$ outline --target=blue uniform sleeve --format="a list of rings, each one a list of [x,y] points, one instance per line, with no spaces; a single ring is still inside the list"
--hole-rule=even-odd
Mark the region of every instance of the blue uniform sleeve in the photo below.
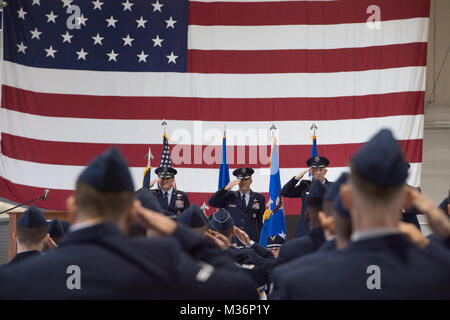
[[[293,198],[297,198],[301,197],[303,193],[307,186],[307,184],[303,183],[301,183],[297,186],[296,186],[299,181],[293,177],[291,180],[284,185],[281,191],[281,195],[284,197]]]
[[[226,207],[229,203],[236,200],[236,197],[234,192],[232,191],[228,191],[223,188],[214,193],[208,201],[209,205],[216,208],[222,208]]]

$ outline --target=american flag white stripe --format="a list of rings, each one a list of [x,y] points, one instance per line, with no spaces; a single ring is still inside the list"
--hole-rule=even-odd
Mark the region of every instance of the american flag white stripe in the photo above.
[[[0,112],[0,122],[3,129],[2,132],[18,136],[50,141],[100,143],[153,144],[161,144],[161,129],[159,120],[127,120],[60,118],[40,116],[3,109]],[[381,128],[390,128],[398,140],[423,139],[423,115],[408,115],[345,120],[315,121],[322,132],[329,132],[320,136],[320,144],[334,144],[357,143],[365,142]],[[168,132],[172,149],[174,144],[220,145],[223,131],[223,122],[217,121],[187,121],[171,120]],[[267,145],[269,140],[269,129],[272,123],[267,121],[251,122],[227,122],[227,145]],[[311,121],[276,121],[280,145],[304,145],[311,144],[311,133],[310,129]],[[23,123],[29,124],[24,127]]]
[[[306,49],[323,49],[352,48],[372,46],[401,44],[415,42],[426,42],[428,35],[428,17],[387,21],[381,21],[379,29],[369,28],[367,23],[352,23],[335,25],[257,26],[202,26],[190,25],[188,48],[204,50],[273,50]]]
[[[152,96],[175,97],[230,98],[276,98],[299,97],[328,97],[351,96],[425,90],[426,67],[419,66],[351,72],[282,74],[209,74],[187,73],[155,73],[105,72],[47,69],[29,67],[9,62],[4,62],[3,83],[10,86],[32,91],[63,94],[77,94],[107,96]]]
[[[68,190],[73,190],[78,176],[84,168],[84,166],[51,165],[13,159],[2,155],[0,163],[2,176],[14,183],[36,187],[44,188]],[[208,198],[217,188],[218,169],[176,168],[177,172],[176,178],[177,186],[180,190],[187,190],[194,192],[206,193]],[[253,177],[252,190],[259,192],[267,192],[269,183],[268,179],[270,175],[270,168],[264,168],[260,169],[256,169]],[[421,163],[412,163],[408,183],[411,185],[417,186],[420,179],[421,167]],[[280,171],[281,181],[288,181],[300,171],[305,168],[284,168]],[[145,167],[130,167],[136,188],[140,188],[139,183],[142,179],[142,175]],[[337,179],[341,172],[349,169],[345,167],[328,167],[327,178],[331,181]],[[201,183],[197,183],[193,185],[192,181],[199,181],[201,176]],[[230,176],[234,170],[230,169]],[[56,175],[60,179],[54,179]]]

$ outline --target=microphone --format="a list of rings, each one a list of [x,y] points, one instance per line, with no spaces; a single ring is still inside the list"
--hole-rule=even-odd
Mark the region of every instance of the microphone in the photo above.
[[[1,212],[0,213],[1,214],[8,212],[14,209],[27,204],[34,201],[41,199],[44,201],[45,201],[50,191],[49,189],[45,189],[44,194],[36,198],[26,202],[18,205],[14,207],[8,209]]]

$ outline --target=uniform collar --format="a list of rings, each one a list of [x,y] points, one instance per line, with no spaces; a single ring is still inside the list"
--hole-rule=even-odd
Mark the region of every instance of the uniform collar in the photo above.
[[[77,229],[73,230],[65,235],[63,237],[60,243],[60,247],[69,243],[80,242],[95,241],[106,237],[117,236],[124,236],[115,223],[111,222],[96,223],[98,224],[85,225]]]
[[[250,188],[248,192],[244,194],[246,198],[249,198],[250,196],[251,191]],[[241,199],[243,194],[240,190],[239,190],[238,192],[239,192]]]
[[[171,197],[173,193],[174,189],[172,186],[168,191],[167,191],[169,197]],[[165,191],[161,189],[162,195],[163,193],[163,195],[167,192]]]
[[[390,235],[399,234],[399,233],[398,229],[389,227],[383,227],[379,228],[376,228],[359,231],[353,233],[351,237],[351,241],[355,242],[374,238],[382,237]]]

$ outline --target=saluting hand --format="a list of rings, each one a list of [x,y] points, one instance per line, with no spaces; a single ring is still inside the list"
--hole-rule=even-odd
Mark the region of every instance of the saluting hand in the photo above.
[[[400,222],[399,223],[398,228],[401,234],[405,235],[408,239],[419,247],[422,248],[426,247],[429,243],[429,239],[423,235],[421,231],[414,225],[410,223]]]
[[[146,228],[151,230],[157,233],[157,234],[165,236],[173,234],[177,226],[176,222],[160,213],[144,208],[139,201],[135,201],[135,205],[136,217]]]
[[[251,240],[246,232],[240,229],[235,226],[234,229],[235,234],[236,236],[239,240],[242,243],[246,246],[250,243],[250,239]]]
[[[205,237],[213,242],[219,249],[223,250],[227,250],[231,245],[231,243],[227,237],[220,233],[216,231],[209,229],[204,233]]]
[[[230,182],[227,186],[225,186],[224,190],[229,190],[233,188],[234,186],[238,185],[241,181],[241,179],[236,179],[238,180],[234,180]]]
[[[407,196],[411,202],[410,204],[416,207],[418,210],[426,215],[428,222],[430,227],[437,236],[443,239],[446,239],[450,237],[450,223],[449,219],[445,215],[445,213],[436,206],[432,200],[426,197],[413,188],[409,187],[407,192]]]
[[[58,246],[55,241],[51,238],[49,234],[47,233],[45,238],[44,243],[48,249],[53,249],[58,247]]]
[[[299,173],[296,177],[297,180],[299,180],[308,172],[310,172],[311,168],[308,168],[304,170]]]
[[[152,180],[150,183],[150,188],[151,188],[157,183],[161,182],[161,178],[159,178]]]

